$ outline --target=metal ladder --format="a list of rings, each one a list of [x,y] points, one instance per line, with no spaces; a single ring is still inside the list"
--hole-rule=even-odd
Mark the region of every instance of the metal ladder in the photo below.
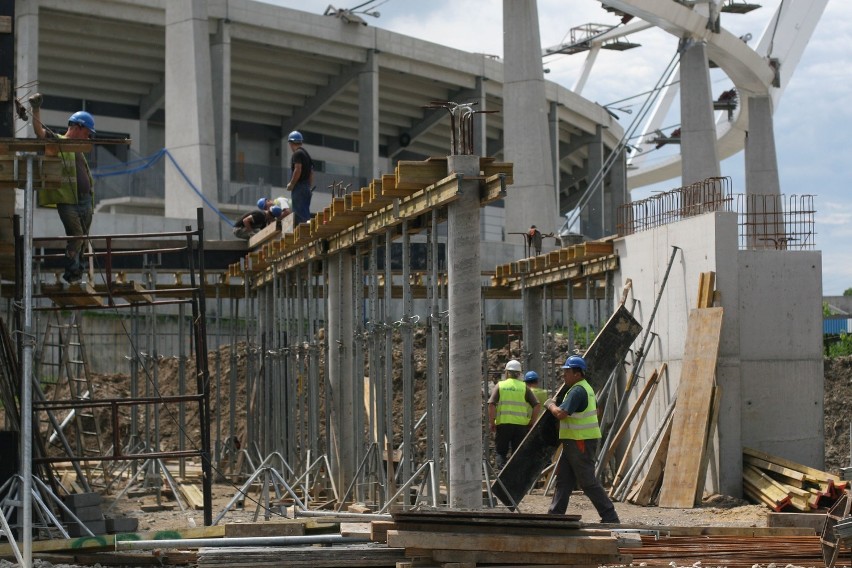
[[[54,400],[82,401],[95,399],[96,388],[92,380],[87,352],[83,338],[80,313],[76,311],[68,322],[63,323],[58,312],[52,312],[48,318],[42,342],[35,358],[34,373],[40,384],[44,384],[46,379],[55,379],[50,397]],[[47,445],[73,450],[77,457],[89,457],[96,458],[104,454],[99,418],[103,411],[88,408],[67,411],[63,416],[49,416],[47,411],[39,416],[39,426]],[[110,472],[101,461],[82,461],[89,486],[106,486],[109,482]]]

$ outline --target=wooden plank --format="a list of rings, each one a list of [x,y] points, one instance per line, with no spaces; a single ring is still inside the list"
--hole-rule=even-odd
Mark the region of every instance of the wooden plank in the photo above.
[[[204,505],[203,494],[195,485],[189,484],[180,484],[178,488],[181,494],[185,499],[191,508],[198,510],[204,510]]]
[[[705,446],[706,450],[702,459],[698,475],[697,493],[696,498],[696,502],[700,502],[703,494],[704,481],[706,478],[706,474],[709,463],[711,451],[710,450],[713,446],[721,403],[721,390],[718,386],[714,386],[713,391],[707,437],[705,441]]]
[[[602,536],[598,537],[588,536],[576,538],[560,536],[545,536],[523,539],[510,539],[502,535],[431,532],[413,532],[390,530],[388,534],[388,543],[389,547],[452,550],[478,550],[498,552],[596,554],[618,554],[617,540],[612,536]]]
[[[845,482],[836,475],[800,464],[782,457],[773,455],[751,448],[743,447],[743,454],[766,460],[784,467],[798,471],[804,474],[806,479],[815,480],[831,480],[837,485],[845,485]]]
[[[647,414],[651,407],[651,401],[656,391],[658,382],[657,380],[660,375],[656,369],[647,382],[636,402],[628,415],[625,419],[620,430],[613,439],[607,453],[607,461],[611,458],[622,437],[627,432],[627,427],[631,425],[632,420],[637,410],[642,404],[647,396],[648,402],[642,408],[642,412],[639,418],[633,426],[633,432],[624,451],[622,459],[613,478],[612,486],[613,490],[620,484],[623,478],[623,474],[628,466],[629,459],[632,449],[635,444],[642,429],[642,425]]]
[[[271,537],[276,536],[301,536],[305,535],[305,523],[301,521],[298,522],[274,521],[273,522],[251,523],[231,523],[225,525],[225,538]]]
[[[53,552],[77,550],[86,550],[91,551],[100,549],[107,550],[114,550],[116,541],[161,540],[211,538],[219,538],[224,536],[225,530],[223,526],[214,526],[183,529],[174,529],[135,533],[121,533],[114,535],[97,535],[93,537],[87,536],[69,539],[61,539],[41,541],[32,542],[32,552]],[[9,555],[13,554],[10,543],[1,543],[0,548],[0,555]]]
[[[514,565],[556,565],[569,566],[573,568],[585,566],[594,567],[606,565],[629,565],[632,561],[632,556],[620,554],[586,554],[530,552],[526,553],[498,552],[480,550],[472,551],[449,551],[437,549],[431,551],[431,557],[434,561],[439,562],[446,568],[448,562],[467,562],[477,564],[495,564],[499,566]]]
[[[722,322],[723,308],[694,309],[690,312],[683,358],[680,385],[678,389],[678,403],[675,408],[667,461],[660,494],[659,507],[690,508],[694,506],[699,489],[703,487],[704,479],[698,479],[704,454],[708,430]]]
[[[697,303],[697,308],[708,308],[713,306],[714,300],[715,278],[715,272],[710,271],[700,273],[699,280]]]
[[[665,468],[672,429],[672,419],[669,417],[667,424],[659,442],[654,456],[649,465],[649,469],[642,481],[637,485],[628,498],[628,501],[638,505],[646,506],[650,505],[654,496],[660,484]]]

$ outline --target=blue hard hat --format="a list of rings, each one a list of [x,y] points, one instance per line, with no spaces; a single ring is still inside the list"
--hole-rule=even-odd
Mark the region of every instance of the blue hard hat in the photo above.
[[[257,205],[258,209],[262,210],[266,210],[266,206],[267,198],[266,197],[262,197],[257,201]]]
[[[288,136],[288,142],[299,143],[303,143],[303,138],[302,134],[298,131],[293,130]]]
[[[524,381],[527,382],[532,382],[540,380],[538,374],[534,371],[529,371],[525,374]]]
[[[582,356],[575,355],[571,355],[566,359],[565,363],[562,367],[562,369],[579,369],[585,372],[587,368],[586,363]]]
[[[93,116],[89,113],[85,111],[78,111],[71,115],[68,121],[69,125],[74,124],[80,125],[88,129],[92,134],[96,134],[95,127],[95,122]]]
[[[282,214],[282,208],[276,205],[273,205],[269,210],[272,217],[277,218]]]

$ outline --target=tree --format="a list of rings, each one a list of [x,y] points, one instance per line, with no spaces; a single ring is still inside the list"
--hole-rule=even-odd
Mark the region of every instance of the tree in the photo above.
[[[843,292],[843,296],[848,297],[848,296],[852,296],[852,288],[848,288]]]

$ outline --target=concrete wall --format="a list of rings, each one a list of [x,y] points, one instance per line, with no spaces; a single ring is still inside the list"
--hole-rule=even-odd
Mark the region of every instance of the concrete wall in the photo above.
[[[664,362],[668,364],[668,375],[663,377],[633,453],[634,459],[658,426],[665,409],[679,386],[688,314],[696,305],[700,272],[715,271],[719,304],[725,309],[717,368],[717,383],[723,393],[717,436],[712,452],[706,490],[741,496],[742,488],[742,445],[749,446],[820,468],[825,455],[822,431],[821,258],[819,251],[738,251],[736,217],[735,213],[713,213],[681,221],[657,229],[618,239],[615,244],[622,265],[614,287],[617,297],[628,278],[633,282],[627,306],[636,301],[634,313],[646,330],[674,246],[678,247],[651,331],[661,334],[647,348],[648,356],[630,404],[650,374]]]

